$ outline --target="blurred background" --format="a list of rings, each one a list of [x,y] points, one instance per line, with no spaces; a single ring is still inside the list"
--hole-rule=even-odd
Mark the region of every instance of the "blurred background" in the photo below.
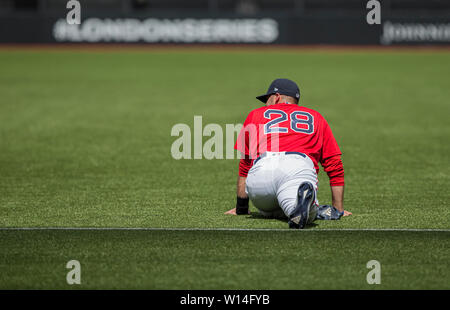
[[[367,25],[366,16],[369,11],[366,7],[368,1],[362,0],[169,0],[81,0],[81,25],[69,25],[66,21],[66,16],[69,11],[66,0],[0,0],[0,43],[144,43],[149,44],[160,43],[181,44],[185,43],[230,44],[309,44],[413,45],[422,44],[441,45],[450,43],[450,0],[389,0],[381,1],[381,25]]]

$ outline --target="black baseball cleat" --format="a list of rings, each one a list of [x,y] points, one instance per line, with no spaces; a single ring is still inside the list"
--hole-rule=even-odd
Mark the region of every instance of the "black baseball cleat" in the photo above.
[[[304,182],[299,186],[298,191],[298,200],[297,205],[292,213],[289,217],[288,223],[290,228],[295,229],[304,229],[308,221],[310,209],[315,200],[315,193],[312,184],[308,182]]]

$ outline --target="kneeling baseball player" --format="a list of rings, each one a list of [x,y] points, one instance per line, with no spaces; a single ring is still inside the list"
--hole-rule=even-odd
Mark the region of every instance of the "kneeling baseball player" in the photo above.
[[[266,105],[250,112],[239,135],[235,148],[243,155],[239,164],[239,175],[237,183],[237,200],[236,207],[225,214],[241,215],[249,213],[249,198],[262,215],[269,217],[287,217],[289,227],[295,229],[302,229],[316,219],[335,220],[343,216],[351,215],[349,211],[344,211],[344,171],[341,159],[341,152],[328,124],[321,114],[311,109],[299,106],[300,92],[296,83],[287,79],[276,79],[271,84],[266,94],[256,97]],[[318,181],[317,174],[319,170],[318,162],[322,165],[330,180],[332,199],[332,205],[319,205],[317,199]]]

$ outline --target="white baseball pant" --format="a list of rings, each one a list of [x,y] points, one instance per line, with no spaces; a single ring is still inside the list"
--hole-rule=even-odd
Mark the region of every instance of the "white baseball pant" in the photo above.
[[[257,160],[249,171],[246,181],[246,191],[254,206],[259,210],[262,215],[269,217],[288,217],[293,211],[297,204],[298,198],[298,188],[304,182],[309,182],[313,185],[315,192],[315,200],[314,205],[310,213],[310,222],[314,221],[318,205],[317,195],[318,183],[317,175],[312,161],[308,156],[286,152],[267,152]]]

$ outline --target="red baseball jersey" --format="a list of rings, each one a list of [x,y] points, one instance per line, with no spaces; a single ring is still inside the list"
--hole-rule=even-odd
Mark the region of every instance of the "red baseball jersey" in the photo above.
[[[314,110],[294,104],[282,103],[278,104],[260,107],[250,112],[245,121],[234,148],[254,160],[261,154],[267,151],[278,152],[284,152],[286,151],[303,153],[310,157],[314,163],[317,173],[319,170],[318,162],[323,164],[328,174],[336,174],[338,169],[342,170],[335,183],[343,184],[343,170],[340,158],[341,152],[328,124],[321,114]],[[334,158],[325,166],[324,164],[329,158]],[[339,169],[338,166],[337,160],[341,163]],[[330,169],[326,168],[330,165]]]

